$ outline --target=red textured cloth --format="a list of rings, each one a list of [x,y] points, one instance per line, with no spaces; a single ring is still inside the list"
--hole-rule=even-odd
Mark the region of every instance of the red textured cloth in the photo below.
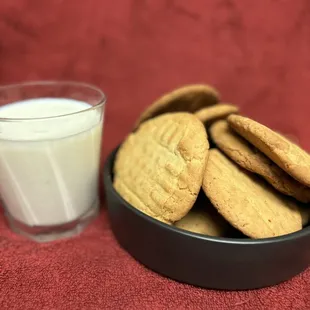
[[[71,79],[93,83],[103,88],[108,96],[103,151],[104,158],[129,130],[141,110],[163,92],[185,83],[206,82],[213,84],[220,90],[224,101],[235,103],[242,107],[242,112],[281,131],[298,137],[301,144],[310,151],[310,105],[309,100],[310,74],[310,2],[306,0],[262,0],[258,1],[238,0],[177,0],[105,0],[28,0],[1,0],[0,5],[0,80],[2,84],[26,80],[49,79]],[[11,233],[0,212],[0,309],[211,309],[282,309],[310,309],[310,269],[286,283],[271,288],[242,292],[223,292],[199,289],[164,278],[146,269],[130,257],[116,242],[110,229],[103,201],[102,214],[77,238],[39,245]]]

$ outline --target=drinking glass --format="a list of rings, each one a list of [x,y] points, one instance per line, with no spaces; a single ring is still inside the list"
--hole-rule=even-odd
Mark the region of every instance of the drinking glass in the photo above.
[[[99,204],[99,173],[102,133],[106,98],[102,91],[94,86],[77,82],[68,82],[47,81],[43,82],[32,82],[0,87],[0,192],[1,200],[9,226],[15,232],[38,242],[44,242],[79,234],[92,219],[98,214]]]

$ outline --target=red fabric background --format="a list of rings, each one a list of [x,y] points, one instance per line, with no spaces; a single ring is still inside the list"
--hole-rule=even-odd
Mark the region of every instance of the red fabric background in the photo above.
[[[108,97],[103,151],[104,157],[125,135],[142,109],[163,92],[186,83],[207,82],[216,86],[222,94],[223,100],[240,105],[243,112],[283,132],[295,135],[306,149],[310,150],[309,96],[310,76],[310,2],[306,0],[262,0],[258,1],[238,0],[174,0],[47,0],[0,0],[0,84],[27,80],[50,79],[71,79],[93,83],[103,88]],[[310,270],[281,285],[266,289],[243,292],[221,292],[195,288],[166,279],[146,269],[135,261],[118,246],[110,230],[103,203],[102,215],[78,238],[41,245],[35,244],[11,233],[0,213],[0,309],[127,309],[310,309]]]

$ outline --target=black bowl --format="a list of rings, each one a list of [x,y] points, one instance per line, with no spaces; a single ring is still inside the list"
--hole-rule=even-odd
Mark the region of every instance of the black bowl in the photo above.
[[[216,289],[239,290],[259,288],[278,284],[291,278],[306,269],[310,264],[310,226],[298,232],[283,236],[266,239],[253,240],[211,237],[185,231],[158,221],[148,216],[136,209],[124,200],[116,191],[113,186],[113,166],[117,149],[115,149],[106,160],[104,171],[104,182],[108,211],[112,230],[120,245],[138,261],[152,270],[175,280],[201,287]]]

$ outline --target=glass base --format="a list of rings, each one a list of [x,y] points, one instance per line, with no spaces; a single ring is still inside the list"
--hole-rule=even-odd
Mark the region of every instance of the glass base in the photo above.
[[[69,238],[80,234],[91,221],[96,218],[99,212],[99,201],[96,201],[86,213],[76,220],[71,222],[59,225],[47,226],[28,226],[20,222],[13,218],[6,209],[6,216],[10,227],[14,232],[27,238],[35,241],[41,243],[45,242],[49,242],[61,239]]]

